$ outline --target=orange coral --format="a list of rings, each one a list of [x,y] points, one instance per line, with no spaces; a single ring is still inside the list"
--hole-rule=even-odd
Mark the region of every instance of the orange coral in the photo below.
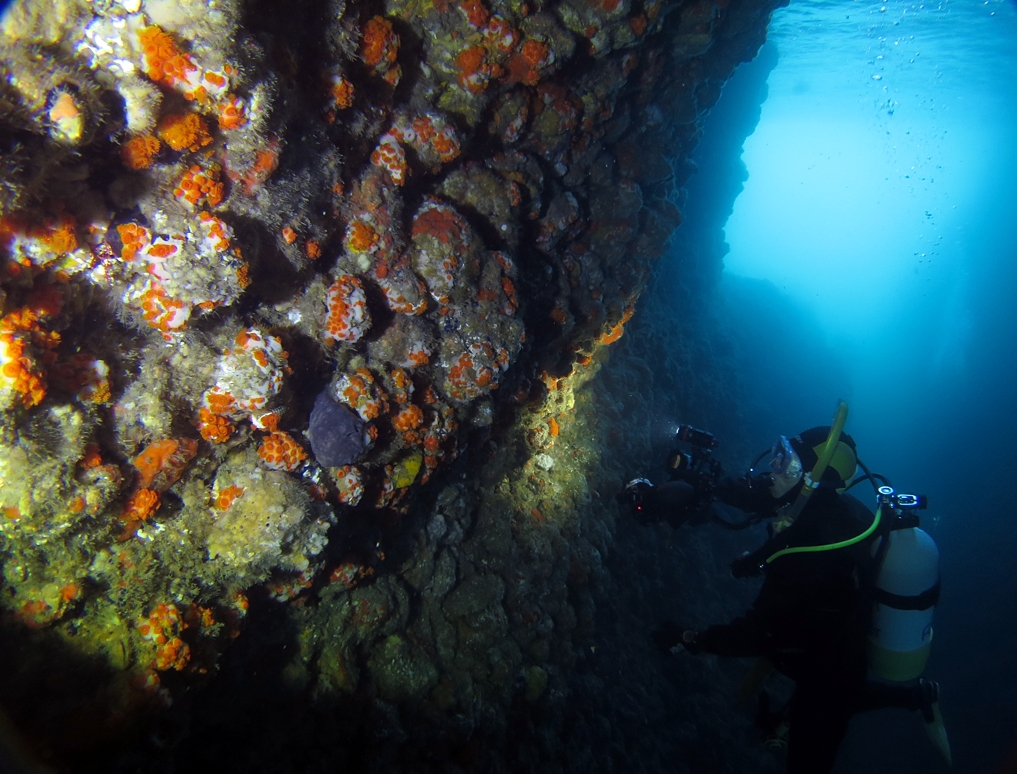
[[[141,303],[143,317],[150,326],[160,331],[166,340],[171,340],[171,332],[183,329],[191,311],[182,301],[170,297],[160,285],[152,285],[142,294]]]
[[[550,48],[543,42],[533,39],[528,39],[523,45],[521,51],[510,58],[506,77],[509,82],[520,82],[532,86],[537,84],[540,78],[540,70],[551,62],[553,58]]]
[[[201,227],[205,234],[204,243],[217,252],[224,252],[230,249],[232,233],[227,225],[219,218],[206,211],[201,211],[198,215]],[[239,253],[234,251],[238,258]]]
[[[186,626],[176,604],[159,604],[152,610],[147,619],[140,620],[138,630],[142,638],[156,644],[156,656],[152,666],[158,670],[174,669],[178,671],[184,669],[190,661],[190,648],[179,636],[180,630]]]
[[[179,440],[169,439],[153,442],[148,446],[132,461],[139,474],[139,487],[148,488],[163,492],[179,479],[185,467],[197,452],[197,440],[184,438]]]
[[[559,435],[560,428],[558,423],[554,417],[549,417],[548,420],[549,432],[551,436],[556,437]]]
[[[54,222],[41,227],[32,229],[28,232],[29,236],[37,239],[53,253],[58,255],[70,252],[78,248],[78,242],[75,231],[76,227],[73,217],[68,214],[63,214]]]
[[[432,118],[428,115],[415,117],[412,123],[412,127],[415,135],[418,141],[425,144],[430,142],[436,134],[436,129]]]
[[[394,63],[397,56],[399,38],[393,31],[392,23],[380,16],[374,16],[365,26],[361,46],[361,57],[367,65],[376,68],[385,63]]]
[[[422,346],[417,346],[407,351],[407,359],[409,367],[419,367],[427,365],[429,362],[429,352]]]
[[[346,237],[346,241],[348,249],[353,252],[367,252],[373,249],[377,245],[378,239],[378,234],[373,227],[359,220],[355,220],[349,226]]]
[[[407,171],[407,163],[405,154],[394,133],[390,131],[381,136],[378,147],[372,152],[371,159],[372,164],[387,169],[394,183],[400,186],[404,184]]]
[[[411,234],[413,238],[425,234],[434,237],[443,244],[448,245],[453,241],[462,242],[466,224],[451,208],[440,206],[432,206],[421,209],[415,217],[412,226]]]
[[[179,671],[185,668],[190,659],[190,651],[189,646],[178,637],[174,637],[165,644],[158,648],[154,667],[158,670],[164,670],[173,669]]]
[[[217,392],[213,391],[206,394],[205,399],[209,409],[213,413],[221,415],[227,415],[233,410],[235,403],[235,399],[229,392]],[[243,347],[243,343],[237,345]]]
[[[61,588],[60,593],[61,599],[65,602],[70,602],[78,598],[81,590],[79,585],[71,581]]]
[[[244,193],[248,196],[253,196],[260,187],[272,174],[278,166],[278,157],[280,146],[278,141],[273,139],[267,148],[260,149],[256,152],[254,161],[248,168],[241,170],[227,169],[227,175],[230,180],[241,182]]]
[[[238,485],[231,485],[220,491],[215,501],[215,507],[219,510],[225,511],[229,509],[235,500],[242,496],[245,491],[244,488]]]
[[[482,28],[487,24],[489,16],[489,12],[480,0],[460,0],[460,7],[466,15],[468,20],[471,25],[477,28]]]
[[[59,333],[44,330],[40,324],[40,320],[59,314],[63,298],[55,285],[44,285],[33,288],[24,307],[12,311],[0,319],[0,384],[4,383],[21,397],[22,404],[27,408],[38,405],[46,394],[47,387],[43,366],[52,363],[56,356],[53,351],[60,341]]]
[[[160,504],[160,498],[158,492],[149,488],[141,488],[133,494],[126,504],[121,520],[126,522],[143,521],[149,518],[158,508]]]
[[[307,459],[307,454],[292,436],[282,431],[276,431],[267,436],[262,442],[258,450],[259,456],[268,468],[294,472],[303,460]]]
[[[234,95],[228,95],[220,104],[218,108],[218,124],[221,130],[228,130],[235,129],[246,123],[247,119],[245,113],[243,100]]]
[[[391,378],[395,389],[392,396],[400,403],[407,403],[413,391],[413,383],[408,373],[403,368],[395,368],[391,373]]]
[[[249,194],[252,193],[254,187],[265,181],[278,166],[278,150],[275,148],[266,148],[258,151],[253,165],[251,170],[245,178],[245,184]]]
[[[353,343],[360,340],[371,324],[371,317],[367,307],[366,298],[362,282],[354,275],[340,275],[330,287],[327,294],[327,314],[325,324],[325,335],[327,339]]]
[[[456,58],[456,64],[459,70],[458,81],[460,86],[475,94],[480,94],[486,89],[490,78],[493,73],[492,67],[485,63],[486,51],[482,46],[472,46],[463,50]]]
[[[228,440],[234,429],[232,422],[224,416],[218,415],[203,407],[199,412],[198,430],[203,439],[212,443],[220,444]]]
[[[489,49],[500,54],[508,54],[514,49],[520,38],[520,32],[514,28],[502,17],[498,15],[490,16],[489,22],[482,31],[483,38]]]
[[[83,470],[89,470],[102,464],[101,450],[97,444],[90,443],[85,446],[84,454],[79,463]]]
[[[355,90],[351,81],[342,74],[337,74],[332,77],[332,83],[331,94],[333,101],[334,107],[338,109],[344,109],[352,107]]]
[[[457,140],[450,127],[446,127],[447,131],[439,132],[432,140],[431,145],[442,161],[446,163],[455,159],[460,154],[460,148]]]
[[[185,173],[173,191],[175,197],[192,206],[205,203],[210,207],[217,207],[223,199],[223,184],[219,181],[220,167],[213,163],[207,170],[198,165],[191,166]]]
[[[121,158],[124,165],[129,169],[138,170],[150,167],[161,148],[161,143],[157,137],[150,135],[141,135],[131,138],[121,149]]]
[[[516,296],[515,288],[514,284],[510,278],[503,276],[501,279],[502,288],[506,296],[511,309],[514,312],[518,307],[518,300]]]
[[[39,223],[33,223],[20,214],[0,216],[0,245],[7,246],[12,239],[24,239],[42,246],[54,257],[73,251],[78,247],[75,220],[70,214],[64,213],[56,217],[50,217]],[[5,270],[11,276],[18,276],[23,268],[31,265],[33,261],[37,264],[45,266],[53,257],[43,255],[41,251],[32,250],[40,255],[11,255],[12,260],[6,263]]]
[[[533,39],[529,39],[523,45],[521,53],[523,57],[531,66],[538,67],[546,63],[549,55],[549,47],[543,42]]]
[[[0,378],[21,396],[21,402],[27,409],[39,404],[45,396],[47,387],[43,373],[32,359],[25,354],[25,339],[4,332],[0,337]]]
[[[145,74],[154,81],[172,87],[189,82],[190,74],[198,72],[198,68],[187,54],[180,51],[170,36],[157,26],[150,26],[140,30],[138,34],[142,49]]]
[[[376,382],[374,376],[368,368],[358,368],[355,374],[344,374],[337,383],[336,390],[338,397],[357,412],[365,421],[369,421],[388,411],[387,395]],[[367,430],[373,441],[377,436],[377,428],[370,426]]]
[[[297,233],[293,228],[288,225],[282,228],[281,235],[284,242],[289,245],[293,244],[297,238]]]
[[[132,261],[139,251],[147,247],[151,240],[151,232],[145,227],[135,223],[129,222],[117,226],[116,229],[122,243],[121,258],[126,261]]]
[[[212,138],[203,119],[197,113],[188,113],[184,114],[171,114],[164,117],[159,123],[157,130],[159,137],[174,150],[178,151],[187,150],[196,151],[212,142]]]
[[[392,422],[395,429],[401,432],[412,430],[420,426],[423,420],[423,411],[417,406],[411,405],[404,408],[393,418]]]

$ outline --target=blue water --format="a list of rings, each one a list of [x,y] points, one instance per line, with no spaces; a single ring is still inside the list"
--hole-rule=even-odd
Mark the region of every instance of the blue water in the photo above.
[[[769,344],[779,350],[800,339],[782,327],[804,314],[837,357],[838,369],[821,366],[840,393],[827,396],[831,414],[838,396],[852,404],[848,427],[868,465],[887,474],[900,489],[927,492],[931,505],[924,522],[942,553],[943,594],[927,676],[942,681],[944,712],[954,747],[955,772],[996,772],[1017,743],[1017,507],[1017,418],[1014,411],[1017,263],[1017,148],[1017,4],[1010,1],[882,2],[795,2],[775,15],[769,38],[780,51],[759,125],[743,147],[749,178],[727,225],[727,273],[769,280],[796,313],[756,322]],[[880,712],[857,720],[843,749],[838,772],[940,771],[914,718]],[[805,351],[798,357],[805,371],[818,360]],[[815,416],[810,424],[827,423],[829,416]]]

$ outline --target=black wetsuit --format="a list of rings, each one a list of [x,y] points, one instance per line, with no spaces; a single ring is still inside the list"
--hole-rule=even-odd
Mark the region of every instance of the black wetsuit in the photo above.
[[[728,624],[709,627],[695,642],[703,651],[724,656],[767,657],[777,669],[797,682],[789,709],[788,774],[819,774],[830,771],[852,714],[871,705],[866,693],[866,642],[871,612],[867,586],[872,576],[871,537],[849,547],[813,553],[792,553],[778,558],[764,567],[764,583],[750,611]],[[826,545],[858,536],[872,523],[873,515],[858,499],[822,488],[813,495],[794,523],[742,562],[744,566],[759,563],[783,547]],[[731,485],[717,492],[722,501],[751,512],[757,495]]]

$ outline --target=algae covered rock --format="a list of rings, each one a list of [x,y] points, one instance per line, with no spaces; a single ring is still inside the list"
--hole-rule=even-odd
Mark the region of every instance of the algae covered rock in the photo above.
[[[300,573],[307,571],[313,558],[321,552],[328,542],[326,534],[333,517],[327,505],[312,500],[297,479],[281,471],[268,470],[258,464],[256,455],[248,453],[219,467],[213,489],[214,505],[211,511],[212,522],[207,534],[207,548],[210,561],[223,567],[239,582],[248,584],[263,580],[273,568]]]
[[[405,640],[397,635],[392,635],[379,642],[373,651],[368,663],[380,695],[386,701],[397,702],[421,698],[438,683],[438,671],[424,653],[411,647]]]

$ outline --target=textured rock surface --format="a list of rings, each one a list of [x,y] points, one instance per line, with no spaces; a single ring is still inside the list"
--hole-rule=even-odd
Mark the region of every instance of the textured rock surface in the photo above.
[[[310,414],[307,434],[316,460],[320,465],[327,467],[336,467],[346,465],[355,461],[365,447],[363,422],[349,409],[331,399],[327,392],[322,392],[316,398]]]
[[[612,548],[619,458],[653,450],[623,440],[655,425],[651,398],[624,385],[642,379],[638,357],[613,376],[603,366],[680,221],[700,120],[737,64],[755,56],[776,0],[548,2],[218,3],[178,2],[60,3],[43,19],[22,2],[5,17],[0,160],[0,490],[5,662],[19,667],[1,697],[43,758],[125,768],[198,766],[203,760],[257,769],[325,767],[506,769],[630,770],[654,758],[639,742],[595,731],[609,716],[578,711],[569,697],[596,695],[602,678],[588,668],[616,647],[597,635],[597,599],[610,610],[617,586],[604,567]],[[314,398],[325,391],[360,416],[370,444],[353,463],[333,468],[308,458],[305,436]],[[726,394],[705,357],[696,380],[658,385],[688,410],[716,416]],[[700,328],[676,334],[673,357],[695,363]],[[67,739],[68,710],[88,698],[90,729]],[[142,732],[154,721],[171,730],[156,750]],[[688,727],[678,748],[695,747]]]

